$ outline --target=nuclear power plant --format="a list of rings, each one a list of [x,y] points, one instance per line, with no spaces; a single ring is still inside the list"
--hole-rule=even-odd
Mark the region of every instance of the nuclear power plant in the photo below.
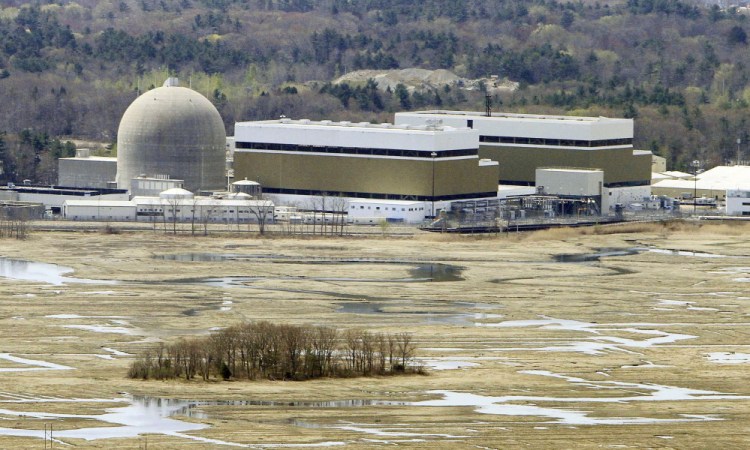
[[[231,206],[210,208],[216,215],[210,221],[252,221],[252,212],[272,206],[285,213],[276,217],[294,217],[289,211],[321,210],[345,216],[350,223],[378,223],[382,221],[417,223],[441,217],[444,213],[485,212],[510,199],[525,209],[537,209],[549,216],[570,214],[609,215],[624,205],[644,202],[651,205],[651,151],[633,149],[634,121],[627,119],[452,111],[399,112],[395,116],[395,124],[354,123],[285,118],[235,124],[235,136],[228,138],[219,112],[207,98],[171,77],[161,86],[139,95],[123,113],[118,132],[116,158],[95,157],[82,150],[74,157],[59,160],[60,187],[30,188],[2,188],[0,199],[39,201],[55,212],[76,211],[68,217],[77,220],[154,220],[154,216],[167,216],[169,196],[161,193],[183,189],[196,196],[180,202],[182,209],[190,209],[189,203],[204,204],[207,197],[218,205],[231,199]],[[179,220],[187,220],[183,210]],[[46,195],[35,200],[28,196]]]

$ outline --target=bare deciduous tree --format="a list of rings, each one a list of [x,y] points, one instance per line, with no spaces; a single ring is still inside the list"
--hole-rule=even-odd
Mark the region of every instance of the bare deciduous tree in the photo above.
[[[363,330],[351,329],[341,334],[334,328],[287,325],[276,325],[266,322],[236,324],[205,338],[183,339],[171,345],[160,344],[157,348],[145,350],[131,366],[129,373],[130,378],[150,378],[163,379],[183,377],[189,380],[198,375],[205,381],[213,378],[228,379],[254,379],[258,378],[303,380],[320,377],[351,376],[366,376],[378,374],[412,373],[416,371],[409,366],[415,351],[411,335],[407,333],[400,333],[396,335],[371,333]]]

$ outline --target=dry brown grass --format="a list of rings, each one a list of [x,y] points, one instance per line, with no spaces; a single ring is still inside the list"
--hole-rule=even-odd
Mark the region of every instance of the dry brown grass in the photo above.
[[[508,237],[523,241],[539,241],[562,240],[584,236],[603,235],[644,234],[651,234],[665,238],[672,234],[687,234],[741,236],[750,232],[750,223],[742,222],[726,222],[722,223],[700,222],[681,220],[672,220],[659,222],[631,222],[611,224],[602,224],[589,227],[572,228],[574,227],[553,228],[539,231],[516,233],[509,233]]]
[[[750,423],[750,400],[733,398],[689,401],[568,402],[548,401],[544,397],[593,398],[650,395],[644,388],[600,389],[563,379],[530,374],[529,370],[546,371],[600,383],[646,383],[748,395],[747,364],[718,364],[707,360],[708,352],[747,353],[750,284],[737,281],[750,253],[747,226],[681,223],[632,224],[594,229],[562,229],[494,236],[462,236],[431,233],[396,239],[377,237],[259,239],[251,235],[174,236],[148,232],[111,235],[96,233],[36,233],[27,241],[2,240],[4,256],[73,266],[76,277],[133,280],[128,283],[107,286],[79,284],[52,286],[44,283],[0,280],[0,336],[3,353],[75,367],[75,371],[1,372],[0,400],[13,397],[112,398],[122,391],[158,397],[215,400],[380,400],[413,401],[440,398],[426,391],[440,389],[490,396],[526,395],[538,398],[532,402],[517,400],[513,404],[587,411],[590,417],[638,417],[680,420],[683,414],[714,415],[723,420],[622,425],[568,425],[547,417],[480,414],[470,407],[365,406],[318,409],[312,407],[232,405],[201,407],[209,416],[189,419],[211,425],[195,435],[255,446],[342,441],[352,448],[367,448],[398,440],[405,447],[438,448],[486,447],[593,448],[623,445],[644,449],[668,444],[676,448],[743,448]],[[169,343],[245,320],[366,330],[376,333],[413,333],[420,357],[443,361],[464,361],[465,369],[433,370],[425,377],[378,377],[359,379],[323,379],[307,382],[143,382],[124,378],[134,357],[101,358],[107,347],[134,354],[161,342]],[[690,249],[736,256],[723,258],[682,257],[646,252],[584,264],[554,263],[550,256],[632,246],[634,242],[661,249]],[[463,282],[381,281],[410,278],[412,265],[388,261],[442,261],[462,267]],[[42,402],[31,404],[2,403],[2,409],[96,415],[110,405]],[[247,287],[215,287],[164,281],[224,275],[257,276]],[[153,259],[153,255],[188,253],[238,254],[262,256],[230,261],[177,261]],[[555,326],[496,327],[500,321],[546,319],[577,320],[596,330]],[[150,435],[149,448],[212,448],[216,446],[176,436]],[[81,448],[142,448],[143,437],[117,440],[65,440]],[[596,355],[570,351],[539,351],[541,347],[579,344],[613,344]],[[0,437],[0,448],[41,448],[42,442],[29,438]],[[7,426],[39,430],[40,418],[14,416]],[[341,428],[346,426],[410,433],[415,436],[380,436]],[[673,334],[696,336],[675,342],[641,345],[645,340]],[[123,327],[133,334],[95,332],[69,325]],[[56,430],[78,426],[80,419],[55,419]],[[367,259],[359,264],[320,264],[327,259]],[[342,304],[363,305],[362,313],[341,313]],[[1,368],[19,365],[0,360]],[[91,420],[91,426],[107,426],[102,421]],[[382,313],[366,312],[368,304]],[[465,438],[435,437],[441,433]]]

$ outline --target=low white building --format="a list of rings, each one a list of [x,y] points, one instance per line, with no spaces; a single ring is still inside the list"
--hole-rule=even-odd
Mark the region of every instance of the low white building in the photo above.
[[[136,206],[132,201],[124,200],[108,200],[66,199],[62,206],[62,211],[63,217],[69,220],[82,221],[136,221]]]
[[[617,204],[625,206],[646,201],[643,199],[648,199],[652,196],[651,187],[649,186],[634,186],[630,187],[604,188],[603,187],[602,194],[601,210],[603,215],[614,210]]]
[[[269,200],[254,200],[242,197],[218,199],[210,197],[174,198],[137,197],[132,200],[136,205],[136,216],[139,221],[151,221],[158,220],[184,222],[233,223],[251,223],[262,221],[269,223],[273,222],[273,214],[274,204]]]
[[[88,200],[96,202],[100,202],[128,200],[129,196],[126,190],[114,189],[84,188],[69,188],[54,186],[41,186],[24,185],[20,186],[6,186],[0,187],[0,200],[18,202],[40,203],[44,205],[46,209],[51,211],[55,214],[61,213],[64,203],[69,200]]]
[[[726,214],[734,216],[750,216],[750,189],[746,189],[744,190],[728,190],[726,194]]]
[[[683,178],[679,179],[663,180],[652,185],[652,192],[657,195],[664,195],[669,197],[686,199],[699,198],[712,199],[716,201],[726,201],[727,191],[737,191],[750,190],[750,166],[738,166],[718,166],[701,173],[696,176],[690,175],[690,179]]]
[[[384,222],[409,223],[413,224],[422,222],[431,209],[431,202],[415,201],[409,201],[365,199],[349,199],[348,216],[348,222],[358,224],[378,224]],[[435,210],[445,209],[450,204],[447,202],[435,202]]]
[[[570,197],[599,197],[602,193],[604,172],[602,170],[590,169],[564,168],[536,168],[536,187],[543,187],[545,193],[554,195]]]
[[[232,194],[223,198],[209,197],[196,197],[188,191],[180,189],[171,189],[160,194],[160,197],[134,197],[131,201],[67,200],[63,206],[64,217],[69,220],[110,221],[180,222],[205,223],[254,223],[260,221],[268,223],[273,222],[274,204],[268,200],[254,200],[245,194]]]
[[[589,198],[596,199],[601,209],[601,213],[605,215],[614,210],[616,205],[626,206],[637,203],[641,204],[651,198],[651,186],[629,186],[607,187],[603,183],[604,171],[596,169],[557,168],[539,168],[536,172],[536,186],[543,187],[545,193],[566,198]]]

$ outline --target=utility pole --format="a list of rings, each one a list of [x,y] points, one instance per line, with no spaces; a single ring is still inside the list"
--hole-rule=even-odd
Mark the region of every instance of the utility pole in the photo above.
[[[437,153],[433,151],[430,155],[432,162],[432,180],[431,203],[431,215],[434,220],[435,217],[435,198],[434,200],[435,194],[435,160]]]
[[[741,146],[740,148],[741,142],[741,138],[738,137],[736,141],[737,145],[737,156],[736,165],[738,165],[738,167],[741,163]]]
[[[696,159],[692,161],[692,165],[694,169],[694,193],[693,197],[694,209],[693,213],[696,214],[697,210],[697,179],[698,169],[700,166],[700,161]]]

